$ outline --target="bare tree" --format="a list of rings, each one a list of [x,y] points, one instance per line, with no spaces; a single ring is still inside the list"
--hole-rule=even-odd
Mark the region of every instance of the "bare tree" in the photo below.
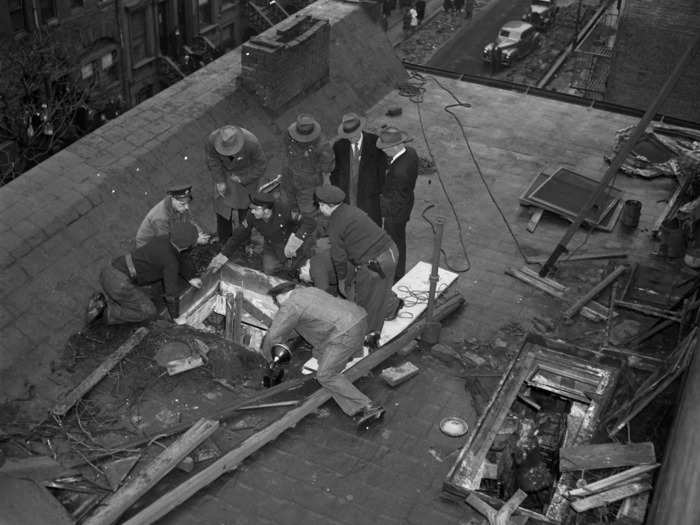
[[[77,139],[82,134],[75,117],[85,105],[92,86],[81,81],[79,59],[82,50],[79,38],[66,32],[43,29],[19,39],[8,38],[0,44],[0,142],[9,141],[16,145],[17,157],[3,164],[4,159],[0,159],[0,185],[4,184],[47,158]]]

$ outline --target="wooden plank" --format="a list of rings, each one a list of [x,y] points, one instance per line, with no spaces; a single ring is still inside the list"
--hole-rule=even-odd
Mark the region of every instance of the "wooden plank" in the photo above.
[[[193,450],[218,429],[220,423],[212,420],[200,419],[192,427],[173,443],[164,450],[144,469],[117,491],[106,498],[93,514],[84,521],[82,525],[108,525],[116,522],[120,516],[130,508],[136,501],[182,461]]]
[[[586,445],[562,448],[560,450],[560,472],[632,466],[655,463],[654,445],[650,442],[622,444],[613,443]]]
[[[634,483],[608,490],[608,491],[585,498],[571,502],[571,507],[577,512],[582,512],[608,504],[638,494],[645,492],[650,491],[652,487],[650,483],[646,482]]]
[[[544,211],[542,208],[536,208],[534,212],[532,213],[526,228],[528,232],[533,233],[536,229],[543,215]]]
[[[676,208],[678,200],[685,190],[693,177],[686,177],[683,182],[679,184],[669,199],[661,214],[657,218],[652,228],[651,232],[653,236],[657,236],[659,233],[663,224]]]
[[[560,263],[581,261],[601,259],[626,258],[629,256],[627,251],[612,251],[608,252],[596,252],[573,254],[568,257],[562,257],[558,262]],[[544,264],[548,258],[548,256],[536,256],[534,257],[527,257],[526,261],[529,264]]]
[[[567,497],[581,497],[591,495],[628,481],[643,474],[650,472],[660,466],[660,463],[653,463],[655,464],[637,466],[585,485],[581,487],[569,490],[565,493]]]
[[[681,314],[673,311],[658,308],[638,303],[619,300],[615,302],[616,306],[635,311],[647,315],[670,320],[676,322],[680,322],[681,318]]]
[[[331,398],[330,392],[322,388],[313,394],[300,406],[287,412],[283,417],[248,438],[238,447],[232,450],[198,473],[141,511],[124,523],[124,525],[151,524],[185,501],[225,473],[236,469],[242,461],[290,428],[296,425],[305,417],[316,410]],[[356,365],[343,374],[352,382],[367,374],[374,368],[408,344],[422,331],[425,324],[424,319],[409,327],[405,334],[366,357]],[[465,300],[457,294],[435,309],[435,320],[441,320],[461,306]]]
[[[88,392],[98,383],[125,357],[135,348],[148,333],[148,329],[144,327],[140,327],[114,352],[106,359],[85,379],[77,386],[62,398],[51,410],[52,415],[63,416]]]
[[[68,476],[77,473],[74,469],[66,467],[59,463],[55,460],[47,456],[31,456],[24,458],[7,458],[0,466],[0,474],[8,475],[19,478],[30,479],[39,482],[45,481],[64,476]]]
[[[235,294],[234,303],[234,309],[233,332],[233,342],[237,344],[243,344],[243,337],[242,331],[241,318],[243,310],[242,305],[243,294],[240,292]]]
[[[542,281],[528,275],[517,269],[509,267],[505,269],[505,273],[534,287],[554,297],[563,298],[563,291],[556,289]]]
[[[235,294],[226,294],[225,299],[226,309],[225,318],[224,339],[230,341],[234,341],[234,325],[236,321],[235,308],[235,299],[234,301]]]
[[[273,319],[260,309],[247,299],[244,296],[242,299],[242,304],[243,310],[265,325],[267,327],[269,327]]]
[[[511,522],[511,516],[518,508],[520,504],[526,499],[527,494],[519,488],[504,505],[498,511],[486,503],[475,494],[473,493],[466,498],[466,502],[488,519],[489,525],[509,525]]]
[[[569,289],[566,286],[553,279],[545,277],[540,277],[537,272],[531,269],[527,266],[523,266],[520,271],[529,276],[537,279],[547,285],[557,290],[565,292]]]
[[[563,314],[565,318],[570,318],[577,314],[585,304],[591,300],[626,271],[624,265],[617,266],[609,275],[607,275],[604,279],[594,286],[569,308]]]

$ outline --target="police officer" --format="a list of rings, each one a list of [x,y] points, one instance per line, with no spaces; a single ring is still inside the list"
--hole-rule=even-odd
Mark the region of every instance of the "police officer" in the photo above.
[[[284,261],[294,258],[299,250],[305,242],[313,242],[312,234],[315,228],[315,221],[291,210],[284,202],[276,200],[271,194],[260,192],[252,194],[248,213],[239,227],[235,230],[218,255],[212,259],[209,268],[214,271],[221,267],[233,254],[237,248],[249,241],[253,228],[264,238],[263,256],[263,271],[267,274],[273,274],[280,270]]]
[[[395,244],[386,232],[375,223],[366,213],[359,209],[344,203],[345,194],[339,187],[324,184],[316,189],[320,212],[329,219],[328,230],[331,257],[338,281],[338,288],[341,294],[346,295],[347,268],[349,262],[355,273],[355,302],[368,312],[368,344],[376,343],[385,319],[395,317],[403,302],[391,291],[398,258],[398,251]]]
[[[204,232],[194,219],[188,205],[193,200],[192,187],[190,183],[177,183],[168,188],[166,197],[153,206],[141,223],[136,234],[136,247],[142,247],[151,239],[160,235],[166,235],[170,233],[172,225],[176,223],[191,223],[197,228],[198,234],[197,244],[205,244],[209,242],[210,235]]]
[[[196,244],[198,234],[197,230],[191,223],[178,223],[173,225],[169,234],[154,237],[141,247],[115,259],[100,272],[100,283],[104,293],[98,292],[91,297],[86,314],[86,319],[89,324],[102,317],[110,324],[147,321],[157,317],[157,310],[152,298],[140,287],[162,281],[166,305],[173,319],[179,315],[178,296],[185,286],[185,281],[196,288],[201,287],[201,280],[196,277],[195,269],[187,258],[183,257],[184,252]]]

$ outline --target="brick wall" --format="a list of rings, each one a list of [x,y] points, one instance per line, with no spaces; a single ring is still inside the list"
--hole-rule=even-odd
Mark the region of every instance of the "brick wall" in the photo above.
[[[242,66],[241,85],[256,96],[263,106],[276,111],[329,81],[330,25],[328,21],[304,15],[291,17],[277,25],[275,33],[267,32],[253,38],[242,47]]]
[[[204,140],[214,128],[235,122],[249,129],[259,137],[270,160],[269,174],[273,176],[284,163],[281,134],[300,112],[313,112],[331,137],[343,113],[350,111],[364,112],[407,76],[383,32],[359,7],[330,0],[320,0],[299,13],[324,21],[330,31],[329,82],[289,107],[277,117],[271,117],[255,98],[236,86],[242,69],[240,47],[91,133],[0,190],[0,404],[27,382],[35,385],[35,395],[50,405],[55,397],[56,382],[42,381],[50,373],[52,361],[61,354],[68,336],[81,328],[86,301],[97,286],[97,277],[102,266],[131,248],[137,227],[148,209],[163,197],[165,188],[175,178],[189,177],[194,187],[193,212],[203,224],[214,230],[211,181],[204,164]]]
[[[647,0],[626,0],[619,26],[605,97],[607,101],[645,110],[658,93],[682,54],[694,37],[700,25],[700,3],[696,0],[669,0],[662,2]],[[697,95],[700,82],[700,52],[696,52],[664,104],[660,107],[659,113],[700,123],[700,99]]]

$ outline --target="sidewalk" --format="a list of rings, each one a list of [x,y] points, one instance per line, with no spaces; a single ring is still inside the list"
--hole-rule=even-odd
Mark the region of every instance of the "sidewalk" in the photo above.
[[[403,30],[403,9],[398,7],[392,11],[388,21],[389,28],[387,32],[389,39],[393,46],[400,44],[408,35],[405,34]],[[433,17],[442,10],[442,0],[426,0],[426,7],[425,16],[422,23],[425,24]]]

